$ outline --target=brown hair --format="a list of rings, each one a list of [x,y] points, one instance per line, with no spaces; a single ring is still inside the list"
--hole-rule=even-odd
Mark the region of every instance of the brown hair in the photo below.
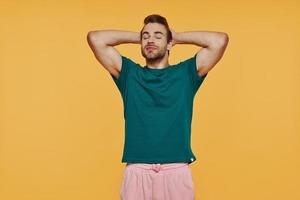
[[[157,23],[161,24],[166,28],[167,32],[167,43],[169,43],[172,39],[172,32],[171,32],[167,21],[166,18],[158,14],[150,14],[152,15],[148,15],[144,20],[144,26],[147,24],[150,23]],[[143,27],[141,31],[140,32],[140,40],[142,37],[142,32],[144,28],[145,27]],[[169,55],[169,51],[168,49],[168,53]]]

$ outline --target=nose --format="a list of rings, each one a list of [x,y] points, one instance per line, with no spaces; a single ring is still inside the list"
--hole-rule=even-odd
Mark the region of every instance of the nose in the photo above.
[[[149,37],[148,39],[148,43],[151,43],[155,40],[153,38],[155,37]]]
[[[154,42],[148,41],[146,45],[147,46],[156,46]]]

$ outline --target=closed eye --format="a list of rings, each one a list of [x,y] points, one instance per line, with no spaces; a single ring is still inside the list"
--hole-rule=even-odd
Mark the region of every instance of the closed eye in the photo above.
[[[143,37],[143,39],[148,39],[150,37]],[[161,39],[161,37],[156,37],[157,39]]]

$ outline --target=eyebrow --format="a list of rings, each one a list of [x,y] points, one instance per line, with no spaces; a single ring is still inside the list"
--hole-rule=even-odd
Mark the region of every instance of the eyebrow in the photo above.
[[[153,33],[158,34],[162,34],[162,35],[164,34],[160,31],[156,31]],[[146,31],[142,33],[142,35],[146,34],[150,34],[148,33],[150,32]]]

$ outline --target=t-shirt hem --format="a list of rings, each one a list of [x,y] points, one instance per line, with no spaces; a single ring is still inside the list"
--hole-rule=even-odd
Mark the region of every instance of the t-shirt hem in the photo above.
[[[195,161],[196,161],[196,157],[192,156],[189,158],[184,157],[172,158],[160,158],[162,159],[157,158],[153,159],[137,158],[124,158],[122,159],[122,163],[147,163],[151,164],[158,163],[175,163],[182,162],[189,163],[189,164]]]

